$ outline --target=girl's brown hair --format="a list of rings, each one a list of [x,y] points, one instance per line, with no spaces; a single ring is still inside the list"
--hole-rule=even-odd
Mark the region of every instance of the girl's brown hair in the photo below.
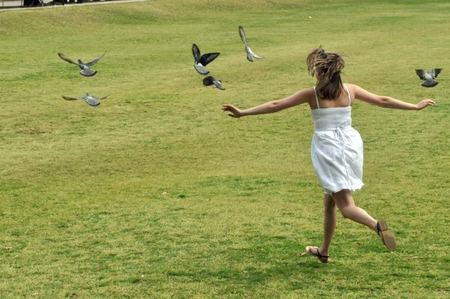
[[[341,70],[345,67],[345,63],[342,57],[338,53],[327,52],[320,47],[313,50],[308,56],[306,60],[309,73],[313,76],[316,74],[318,75],[318,81],[316,87],[317,96],[321,99],[334,99],[338,98],[341,92],[343,85],[340,75]]]

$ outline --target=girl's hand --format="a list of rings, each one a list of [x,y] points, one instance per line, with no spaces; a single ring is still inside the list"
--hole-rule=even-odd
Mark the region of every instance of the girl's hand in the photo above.
[[[425,99],[421,101],[417,104],[416,105],[417,110],[421,110],[427,107],[435,104],[435,102],[431,99]]]
[[[242,111],[236,107],[232,105],[228,104],[224,104],[222,108],[223,111],[225,112],[229,112],[232,114],[227,114],[231,117],[238,118],[242,116],[243,116]]]

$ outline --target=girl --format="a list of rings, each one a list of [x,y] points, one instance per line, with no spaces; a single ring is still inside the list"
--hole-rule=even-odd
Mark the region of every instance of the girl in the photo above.
[[[325,192],[324,199],[324,237],[321,247],[307,246],[305,249],[307,253],[316,257],[323,263],[328,263],[329,249],[336,225],[336,205],[343,216],[368,227],[376,232],[380,237],[384,245],[391,251],[395,250],[396,246],[394,235],[389,229],[385,221],[375,219],[364,210],[356,205],[352,196],[352,192],[359,189],[363,186],[362,178],[363,160],[363,142],[358,132],[351,125],[351,103],[356,99],[385,108],[389,108],[409,110],[421,110],[435,103],[432,99],[425,99],[416,104],[407,103],[387,96],[380,96],[367,91],[355,84],[342,84],[340,73],[344,67],[344,61],[339,54],[325,51],[321,48],[317,48],[309,54],[306,61],[309,73],[317,78],[317,85],[313,88],[306,88],[284,99],[269,102],[243,110],[229,104],[223,105],[223,111],[230,112],[229,116],[237,118],[245,116],[271,113],[302,104],[307,103],[311,109],[315,130],[312,141],[311,150],[312,163],[318,178]]]

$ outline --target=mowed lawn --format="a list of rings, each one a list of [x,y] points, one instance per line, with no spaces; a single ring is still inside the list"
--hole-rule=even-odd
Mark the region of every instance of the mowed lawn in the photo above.
[[[151,0],[139,3],[64,7],[0,12],[0,298],[416,298],[449,298],[449,203],[450,195],[450,88],[450,3],[446,1],[410,1],[216,0]],[[311,257],[301,255],[306,245],[320,245],[322,238],[322,192],[310,163],[310,142],[313,130],[309,108],[302,106],[271,115],[233,119],[221,112],[223,102],[246,107],[287,96],[316,82],[306,72],[305,59],[310,50],[318,46],[343,54],[347,64],[342,78],[376,93],[388,95],[410,102],[432,97],[438,104],[421,112],[383,109],[355,101],[353,108],[353,125],[359,130],[365,143],[364,189],[355,193],[355,201],[377,218],[387,219],[398,238],[398,251],[388,253],[373,232],[338,215],[337,230],[330,253],[332,261],[325,266]],[[222,52],[207,68],[224,84],[226,91],[202,86],[202,76],[194,72],[191,48],[194,41],[202,52]],[[59,51],[72,58],[91,59],[106,51],[105,57],[94,67],[99,73],[90,79],[79,75],[77,67],[64,62],[56,55]],[[414,68],[443,67],[436,88],[422,88]],[[95,109],[81,101],[65,102],[60,96],[80,96],[87,92],[100,96],[111,95]],[[252,50],[266,58],[253,63],[247,62],[237,28],[244,25]]]

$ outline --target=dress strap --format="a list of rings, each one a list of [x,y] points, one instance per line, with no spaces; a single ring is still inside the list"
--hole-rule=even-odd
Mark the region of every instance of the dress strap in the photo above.
[[[317,104],[317,108],[320,109],[320,107],[317,94],[316,91],[316,87],[313,87],[315,96],[316,104]]]
[[[352,101],[350,93],[347,87],[347,86],[344,85],[344,88],[348,96],[348,106],[351,106]]]

